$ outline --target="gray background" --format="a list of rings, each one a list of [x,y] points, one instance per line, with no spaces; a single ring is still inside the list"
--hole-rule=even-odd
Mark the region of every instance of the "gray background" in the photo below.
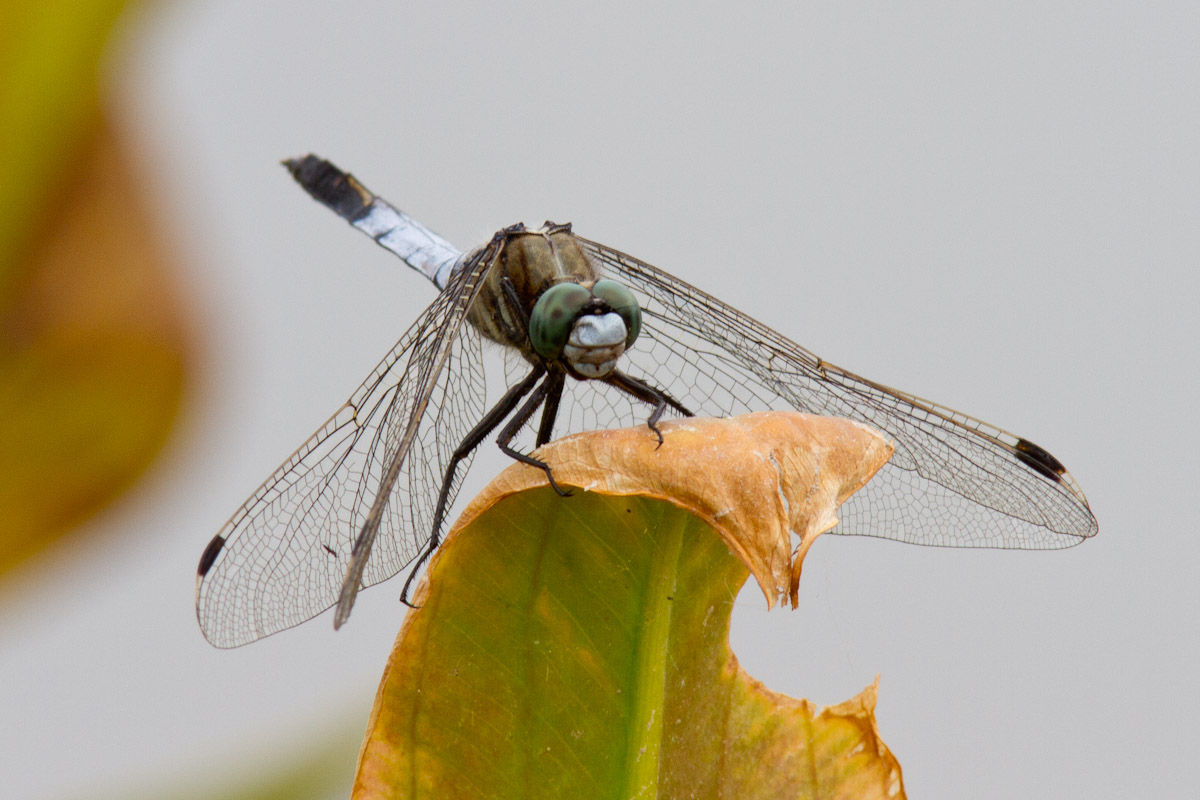
[[[0,794],[21,798],[82,797],[133,786],[216,786],[263,772],[311,743],[362,727],[401,613],[398,581],[364,594],[348,627],[335,636],[327,617],[239,651],[215,651],[202,640],[192,615],[193,571],[203,546],[242,499],[351,392],[432,297],[430,286],[303,196],[276,161],[312,150],[328,156],[461,247],[475,246],[502,224],[558,219],[709,290],[837,364],[989,420],[1041,443],[1069,465],[1101,521],[1097,539],[1061,552],[942,551],[868,539],[824,537],[808,556],[799,613],[767,612],[754,586],[738,599],[732,641],[746,669],[775,690],[836,704],[881,675],[878,722],[914,798],[1196,796],[1197,539],[1195,518],[1196,268],[1200,260],[1200,28],[1194,3],[821,4],[523,4],[216,2],[159,5],[126,22],[108,74],[116,123],[137,149],[205,332],[201,381],[178,436],[150,478],[89,525],[83,547],[51,553],[0,589]],[[473,488],[504,462],[477,460]]]

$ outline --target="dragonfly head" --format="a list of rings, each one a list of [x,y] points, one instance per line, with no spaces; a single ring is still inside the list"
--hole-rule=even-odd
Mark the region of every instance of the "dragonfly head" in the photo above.
[[[641,311],[632,293],[624,286],[611,280],[601,279],[588,286],[573,281],[550,286],[538,299],[530,315],[529,332],[530,343],[537,354],[548,361],[562,361],[572,374],[581,378],[603,378],[612,372],[619,357],[637,339],[641,324]]]

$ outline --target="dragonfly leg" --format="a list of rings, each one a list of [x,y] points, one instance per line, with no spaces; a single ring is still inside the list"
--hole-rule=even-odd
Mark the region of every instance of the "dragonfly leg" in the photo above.
[[[506,273],[500,279],[501,288],[512,307],[518,315],[523,325],[523,330],[520,332],[527,337],[529,320],[526,311],[513,281]],[[514,336],[512,340],[517,340],[518,337]]]
[[[497,437],[497,443],[502,452],[518,461],[543,470],[552,488],[562,497],[570,496],[571,492],[561,489],[554,479],[550,466],[544,462],[513,449],[508,445],[541,404],[547,401],[553,390],[561,397],[562,381],[551,375],[532,393],[526,402],[513,416]],[[544,415],[541,427],[543,430],[548,426]]]
[[[536,446],[540,447],[551,440],[565,381],[565,373],[560,370],[551,370],[545,385],[545,403],[536,441]],[[520,332],[509,332],[512,340],[528,339],[529,319],[515,285],[507,274],[500,277],[500,285],[510,305],[522,325]]]
[[[414,604],[408,600],[408,595],[410,588],[412,582],[426,560],[431,556],[433,551],[436,547],[436,537],[432,537],[422,551],[420,555],[411,568],[402,590],[400,598],[401,603],[413,609],[417,609],[421,607]]]
[[[657,425],[668,406],[685,416],[695,416],[688,409],[665,392],[642,381],[615,369],[604,381],[609,384],[618,388],[655,407],[647,421],[647,426],[657,435],[659,448],[663,443],[663,437]]]
[[[498,313],[494,314],[495,321],[501,328],[508,341],[524,341],[528,339],[529,320],[527,311],[520,298],[514,283],[509,275],[503,273],[499,280],[502,296],[498,299],[497,312],[501,304],[507,306],[510,314]]]
[[[553,430],[564,386],[565,373],[560,371],[553,371],[546,380],[547,388],[547,393],[535,446],[540,447],[550,441],[553,435]]]
[[[464,438],[453,452],[446,467],[435,510],[431,536],[412,568],[402,590],[401,602],[415,608],[407,599],[411,584],[420,567],[430,556],[440,542],[440,533],[450,493],[458,466],[513,410],[524,396],[529,393],[546,372],[542,366],[537,366],[522,381],[510,388]]]

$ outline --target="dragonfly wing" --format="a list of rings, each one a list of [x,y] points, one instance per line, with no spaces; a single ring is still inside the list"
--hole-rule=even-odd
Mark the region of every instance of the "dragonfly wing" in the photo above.
[[[623,369],[671,394],[693,413],[721,416],[773,408],[844,417],[865,423],[887,434],[895,442],[895,454],[871,481],[842,506],[836,533],[869,535],[928,545],[1030,549],[1059,548],[1074,545],[1097,532],[1097,523],[1081,490],[1063,465],[1035,444],[974,418],[868,380],[829,363],[731,307],[659,269],[600,244],[580,240],[602,271],[644,296],[642,336],[623,357]],[[596,403],[598,419],[617,412]]]
[[[248,499],[212,540],[201,559],[197,582],[197,616],[207,640],[220,647],[238,646],[304,622],[336,604],[355,543],[380,493],[387,496],[375,529],[366,533],[375,542],[362,574],[362,587],[389,579],[417,556],[432,533],[433,508],[451,451],[484,411],[484,376],[478,332],[465,322],[466,311],[494,254],[493,247],[475,256],[399,341],[351,398]]]

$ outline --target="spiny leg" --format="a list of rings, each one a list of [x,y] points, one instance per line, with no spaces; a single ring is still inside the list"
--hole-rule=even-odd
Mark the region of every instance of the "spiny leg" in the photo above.
[[[565,380],[565,373],[560,369],[551,369],[545,383],[545,403],[536,441],[536,447],[540,447],[549,442],[553,435],[553,429],[561,399]],[[521,326],[521,331],[510,331],[511,338],[528,340],[529,318],[523,303],[510,276],[506,274],[500,277],[500,285],[512,312]]]
[[[535,446],[540,447],[551,440],[565,381],[565,373],[561,371],[552,371],[546,380],[547,393]]]
[[[436,505],[431,537],[413,565],[402,590],[401,603],[416,608],[407,599],[411,584],[421,566],[430,556],[440,542],[440,531],[448,502],[448,497],[458,466],[513,410],[524,396],[529,393],[545,373],[545,368],[538,365],[519,383],[510,388],[464,438],[452,454],[447,465]]]
[[[508,445],[542,403],[546,401],[553,385],[557,385],[561,393],[561,384],[556,384],[553,374],[535,389],[526,402],[513,416],[497,437],[497,443],[501,451],[518,461],[543,470],[551,486],[560,497],[570,496],[571,492],[562,490],[555,481],[550,466],[544,462],[513,449]]]
[[[647,425],[657,435],[659,447],[663,444],[663,437],[657,425],[668,405],[686,417],[694,414],[667,393],[640,380],[615,369],[608,377],[603,379],[606,383],[622,390],[642,401],[654,406],[654,410],[647,421]]]

